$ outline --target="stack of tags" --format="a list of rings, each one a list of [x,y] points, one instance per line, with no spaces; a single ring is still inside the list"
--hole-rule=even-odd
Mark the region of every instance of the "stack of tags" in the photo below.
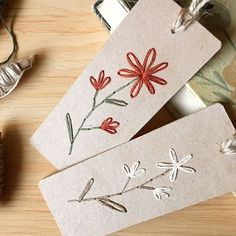
[[[233,136],[234,128],[221,105],[216,105],[194,115],[180,120],[135,140],[128,142],[155,114],[220,48],[220,42],[204,28],[200,24],[196,23],[183,33],[171,34],[171,26],[180,11],[179,6],[171,0],[140,0],[133,10],[111,37],[100,52],[85,70],[53,111],[32,137],[31,142],[49,161],[59,169],[67,169],[40,182],[40,189],[63,235],[105,235],[135,224],[231,191],[236,187],[235,178],[235,159],[220,153],[218,144]]]

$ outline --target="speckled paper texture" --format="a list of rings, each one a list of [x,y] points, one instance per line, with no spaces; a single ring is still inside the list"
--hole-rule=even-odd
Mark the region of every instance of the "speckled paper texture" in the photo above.
[[[197,22],[184,32],[173,35],[170,29],[180,10],[179,6],[171,0],[140,0],[128,16],[110,38],[105,45],[76,81],[53,111],[38,129],[31,139],[31,144],[56,167],[60,169],[65,168],[107,150],[117,146],[130,140],[157,112],[221,47],[221,43],[203,27]],[[73,145],[73,152],[69,155],[70,145],[66,123],[66,114],[70,113],[73,124],[74,134],[90,110],[93,102],[94,90],[90,82],[90,76],[97,78],[100,71],[104,70],[106,75],[111,77],[112,81],[106,88],[102,89],[97,97],[98,102],[118,88],[132,80],[130,78],[122,78],[117,73],[120,69],[125,68],[132,69],[127,61],[126,54],[132,51],[142,63],[149,48],[155,48],[157,55],[155,62],[153,66],[163,62],[168,62],[168,67],[164,70],[160,71],[155,75],[167,81],[165,86],[153,83],[155,90],[155,94],[151,94],[144,84],[136,98],[130,98],[130,92],[132,85],[115,94],[112,98],[124,100],[128,105],[123,107],[109,104],[104,104],[97,109],[93,113],[86,122],[86,127],[91,127],[100,125],[104,120],[111,117],[120,124],[116,134],[109,134],[98,129],[80,132]]]
[[[219,144],[233,135],[235,131],[222,105],[216,104],[202,111],[163,127],[139,138],[102,154],[86,162],[77,165],[41,181],[40,186],[41,191],[63,235],[67,236],[88,235],[106,235],[128,227],[174,211],[224,194],[236,189],[236,160],[234,156],[227,156],[219,152]],[[126,181],[127,177],[123,169],[123,163],[131,167],[134,162],[140,161],[140,168],[145,168],[146,172],[141,175],[131,179],[128,188],[136,186],[164,171],[155,165],[160,162],[170,162],[169,151],[171,147],[175,150],[180,160],[187,155],[191,154],[193,158],[183,165],[196,169],[194,174],[179,170],[176,181],[170,182],[169,175],[163,176],[147,185],[152,187],[167,186],[172,188],[168,197],[161,200],[155,199],[151,190],[137,189],[121,196],[110,197],[111,199],[126,207],[127,213],[115,211],[94,201],[80,202],[67,202],[71,199],[79,198],[89,179],[94,178],[94,184],[84,198],[91,198],[121,191]]]

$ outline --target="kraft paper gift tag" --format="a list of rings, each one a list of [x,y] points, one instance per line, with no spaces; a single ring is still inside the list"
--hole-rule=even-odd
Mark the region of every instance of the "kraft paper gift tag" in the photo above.
[[[175,34],[171,34],[171,27],[180,12],[180,7],[171,0],[140,0],[132,11],[110,38],[103,48],[76,81],[54,110],[38,129],[31,139],[32,145],[55,166],[60,169],[64,168],[119,145],[130,140],[156,113],[220,48],[222,43],[197,22],[183,32]]]
[[[235,130],[223,107],[217,104],[202,111],[173,123],[104,153],[88,161],[76,165],[41,181],[40,186],[41,191],[63,235],[67,236],[88,235],[106,235],[122,229],[206,200],[222,195],[236,189],[236,156],[222,154],[219,150],[222,143],[234,134]]]

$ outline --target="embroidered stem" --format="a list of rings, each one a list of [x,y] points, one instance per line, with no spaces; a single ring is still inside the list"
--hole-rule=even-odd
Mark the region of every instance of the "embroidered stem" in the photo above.
[[[84,130],[83,127],[85,123],[88,119],[93,113],[93,112],[103,104],[104,104],[106,100],[110,98],[130,85],[134,83],[138,78],[137,78],[135,79],[134,79],[128,83],[122,86],[110,94],[104,99],[100,102],[101,103],[96,104],[96,99],[98,95],[98,91],[96,91],[93,98],[93,102],[92,109],[91,109],[83,120],[80,126],[74,136],[70,146],[69,154],[70,156],[73,150],[73,147],[74,143],[80,132],[80,131]],[[87,130],[89,129],[84,129]]]
[[[95,94],[93,98],[93,104],[92,108],[94,108],[96,105],[96,99],[98,95],[99,91],[96,90]]]
[[[138,189],[142,189],[142,187],[147,185],[148,184],[149,184],[155,180],[159,178],[164,176],[170,172],[170,169],[169,169],[164,172],[155,176],[141,184],[123,191],[123,190],[120,192],[106,195],[94,197],[92,198],[85,198],[81,201],[78,200],[80,199],[72,199],[67,201],[70,202],[75,202],[92,201],[96,201],[100,199],[109,199],[116,196],[121,196],[125,194],[135,190]]]
[[[99,127],[92,127],[90,128],[81,128],[81,131],[88,131],[98,129],[102,129]]]
[[[128,177],[124,187],[123,186],[122,193],[123,193],[127,187],[131,179],[132,178]]]

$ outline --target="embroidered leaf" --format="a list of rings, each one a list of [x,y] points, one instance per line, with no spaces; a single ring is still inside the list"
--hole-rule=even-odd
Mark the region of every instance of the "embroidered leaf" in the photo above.
[[[66,116],[66,120],[68,132],[69,137],[70,141],[70,143],[73,143],[74,136],[73,133],[73,129],[71,117],[69,113],[67,113]]]
[[[156,190],[155,189],[154,187],[146,186],[140,186],[140,189],[152,190]]]
[[[91,188],[94,183],[94,179],[92,178],[91,178],[86,185],[83,191],[78,200],[80,203],[82,201]]]
[[[105,102],[109,104],[120,106],[127,106],[128,104],[128,103],[122,100],[114,99],[106,99]]]
[[[127,210],[124,206],[120,204],[115,202],[108,198],[100,198],[96,201],[99,201],[97,202],[105,206],[110,208],[111,209],[122,213],[126,213],[127,211]]]

